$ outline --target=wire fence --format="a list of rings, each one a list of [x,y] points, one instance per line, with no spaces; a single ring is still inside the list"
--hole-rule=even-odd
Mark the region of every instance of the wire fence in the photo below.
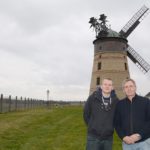
[[[18,98],[17,96],[15,97],[10,96],[12,95],[6,96],[4,97],[2,93],[0,96],[0,113],[4,113],[9,112],[22,110],[38,108],[43,107],[51,109],[51,108],[56,107],[58,108],[66,106],[71,106],[84,105],[85,102],[83,101],[69,101],[65,100],[67,101],[57,100],[58,101],[54,100],[41,100],[29,98],[21,98],[23,97]]]
[[[34,99],[30,98],[21,98],[23,97],[18,98],[17,96],[14,98],[13,99],[11,95],[7,97],[4,97],[2,93],[0,96],[0,113],[2,113],[14,111],[29,109],[40,107],[44,107],[42,106],[46,107],[48,103],[46,102],[48,101]]]

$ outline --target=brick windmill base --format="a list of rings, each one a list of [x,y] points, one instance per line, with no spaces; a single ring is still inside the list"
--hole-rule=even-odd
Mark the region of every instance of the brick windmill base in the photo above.
[[[92,74],[90,88],[90,94],[94,91],[95,91],[98,86],[100,86],[101,83],[104,78],[110,78],[113,80],[114,86],[114,87],[119,98],[125,97],[124,96],[124,94],[122,90],[122,81],[130,76],[129,74],[127,58],[127,54],[126,51],[123,50],[126,49],[127,44],[127,40],[121,38],[115,37],[107,37],[105,38],[101,38],[94,41],[94,57]]]

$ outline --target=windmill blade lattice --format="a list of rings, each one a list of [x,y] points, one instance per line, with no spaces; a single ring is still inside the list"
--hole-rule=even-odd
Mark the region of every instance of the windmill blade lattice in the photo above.
[[[147,73],[150,69],[150,64],[149,64],[135,51],[132,47],[128,45],[127,49],[127,53],[128,57],[132,60],[143,73]]]
[[[138,25],[141,21],[149,12],[148,10],[150,9],[144,5],[136,14],[132,17],[122,29],[119,33],[120,33],[120,35],[126,38],[130,35],[130,34]]]

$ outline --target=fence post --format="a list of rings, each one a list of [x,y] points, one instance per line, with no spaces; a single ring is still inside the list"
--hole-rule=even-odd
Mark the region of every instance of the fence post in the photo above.
[[[28,97],[28,99],[28,110],[29,108],[29,103],[30,101]]]
[[[32,98],[30,99],[31,103],[31,109],[33,105],[33,101]]]
[[[9,110],[8,110],[10,113],[11,109],[11,95],[9,95]]]
[[[0,113],[4,112],[3,111],[3,94],[1,94],[0,101]]]
[[[22,97],[21,95],[20,102],[20,108],[22,111],[23,107],[23,104]]]
[[[33,108],[35,108],[35,99],[33,99]]]
[[[15,112],[17,109],[17,97],[16,95],[15,104]]]
[[[25,96],[24,105],[24,109],[26,109],[26,98]]]

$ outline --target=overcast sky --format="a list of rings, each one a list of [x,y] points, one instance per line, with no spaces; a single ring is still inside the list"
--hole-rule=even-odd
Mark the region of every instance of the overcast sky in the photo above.
[[[46,90],[50,89],[50,98],[56,100],[86,100],[89,92],[92,68],[94,49],[92,41],[95,39],[95,34],[90,28],[90,24],[88,22],[90,17],[99,17],[100,14],[105,13],[113,30],[119,32],[122,28],[141,7],[145,4],[150,8],[150,4],[149,0],[89,0],[0,0],[0,93],[6,95],[19,96],[42,99],[46,99]],[[150,64],[150,34],[149,30],[150,22],[150,13],[134,31],[128,38],[129,44]],[[150,73],[144,75],[129,59],[130,76],[136,80],[139,94],[144,95],[150,91]]]

